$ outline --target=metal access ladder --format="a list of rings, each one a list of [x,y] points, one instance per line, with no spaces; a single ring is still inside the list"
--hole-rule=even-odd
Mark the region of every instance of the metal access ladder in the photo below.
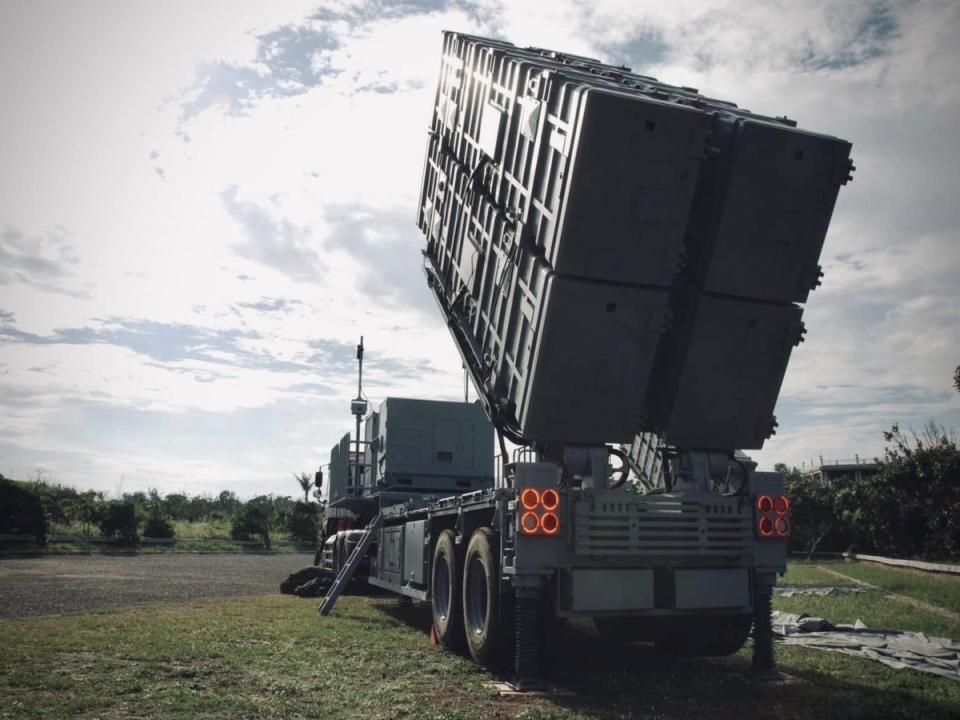
[[[364,555],[383,524],[382,515],[378,514],[370,523],[349,557],[347,562],[338,574],[330,588],[320,608],[320,614],[325,617],[332,611],[338,599],[349,582]]]

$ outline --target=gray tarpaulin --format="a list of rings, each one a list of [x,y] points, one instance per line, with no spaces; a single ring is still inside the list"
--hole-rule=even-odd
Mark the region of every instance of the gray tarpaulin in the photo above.
[[[774,594],[781,597],[816,596],[831,596],[847,594],[861,594],[867,592],[867,589],[856,587],[800,587],[778,586],[774,588]]]
[[[938,675],[960,681],[960,643],[948,639],[928,636],[923,633],[891,630],[869,629],[858,619],[854,625],[833,624],[825,619],[790,613],[773,611],[773,627],[779,641],[789,645],[797,645],[872,659],[894,669],[913,669]]]

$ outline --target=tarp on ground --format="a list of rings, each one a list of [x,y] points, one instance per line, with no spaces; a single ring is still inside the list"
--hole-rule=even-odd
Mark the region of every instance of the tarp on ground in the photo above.
[[[844,595],[847,594],[859,594],[866,593],[867,589],[856,587],[800,587],[778,586],[774,588],[774,595],[782,597],[818,596],[818,597]]]
[[[869,628],[858,619],[853,625],[834,624],[825,619],[798,614],[773,611],[773,628],[780,642],[789,645],[797,645],[871,659],[897,670],[911,669],[934,674],[960,681],[960,642],[916,632]]]

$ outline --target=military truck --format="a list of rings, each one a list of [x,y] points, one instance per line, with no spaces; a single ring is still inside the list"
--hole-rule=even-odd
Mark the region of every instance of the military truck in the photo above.
[[[480,398],[476,406],[389,398],[354,436],[354,468],[348,469],[349,435],[331,455],[331,509],[344,515],[324,560],[337,575],[320,612],[329,613],[344,584],[367,557],[368,583],[432,605],[434,633],[445,646],[465,645],[478,663],[509,653],[518,679],[537,677],[552,623],[567,617],[591,617],[602,634],[615,638],[649,640],[666,652],[708,656],[736,652],[754,629],[754,664],[759,671],[773,668],[770,616],[771,589],[784,569],[792,513],[780,474],[758,471],[743,451],[760,448],[777,427],[773,412],[791,350],[803,340],[802,306],[822,275],[818,260],[840,186],[852,177],[849,142],[800,129],[789,118],[767,116],[594,59],[446,32],[416,218],[425,239],[422,270]]]

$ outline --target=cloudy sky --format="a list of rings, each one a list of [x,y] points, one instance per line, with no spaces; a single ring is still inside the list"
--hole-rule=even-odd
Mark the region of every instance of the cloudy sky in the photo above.
[[[462,397],[461,365],[419,271],[419,238],[414,215],[443,28],[597,57],[771,115],[788,115],[806,127],[853,141],[856,179],[842,191],[822,260],[827,276],[806,307],[807,341],[795,352],[778,406],[779,432],[756,457],[764,464],[877,455],[889,425],[918,426],[930,418],[960,428],[960,394],[951,388],[951,371],[960,361],[960,43],[960,5],[954,2],[640,2],[633,0],[330,2],[79,0],[72,2],[3,0],[0,14],[0,473],[22,479],[40,473],[61,483],[116,492],[155,487],[164,492],[295,492],[291,472],[313,469],[351,424],[347,401],[355,392],[354,345],[363,333],[367,347],[365,392],[375,403],[389,394],[449,399]]]

